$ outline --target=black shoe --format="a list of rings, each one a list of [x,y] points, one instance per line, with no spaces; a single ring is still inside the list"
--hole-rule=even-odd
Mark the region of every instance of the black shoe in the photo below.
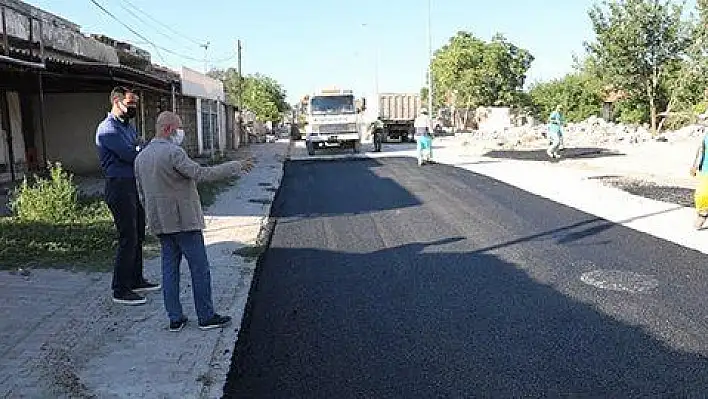
[[[143,281],[137,284],[133,287],[133,291],[143,293],[148,292],[157,291],[161,289],[161,286],[158,282],[157,284],[151,283],[145,280],[143,280]]]
[[[199,323],[199,328],[202,330],[206,330],[218,328],[223,328],[231,323],[231,317],[227,316],[221,316],[215,313],[212,318],[203,323]]]
[[[174,322],[170,322],[169,329],[170,332],[178,332],[182,330],[187,323],[188,322],[188,318],[184,316],[183,317],[179,319],[180,320]]]
[[[128,291],[123,293],[114,293],[112,298],[113,302],[121,304],[130,305],[142,305],[147,302],[146,298],[139,295],[132,291]]]

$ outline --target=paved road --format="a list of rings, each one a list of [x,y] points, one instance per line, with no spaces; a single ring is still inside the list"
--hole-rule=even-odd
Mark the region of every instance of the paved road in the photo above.
[[[251,398],[388,398],[565,396],[646,397],[703,397],[708,390],[708,258],[698,253],[605,221],[470,172],[438,164],[419,169],[412,158],[288,163],[273,213],[278,219],[270,247],[261,262],[225,390],[226,397]]]

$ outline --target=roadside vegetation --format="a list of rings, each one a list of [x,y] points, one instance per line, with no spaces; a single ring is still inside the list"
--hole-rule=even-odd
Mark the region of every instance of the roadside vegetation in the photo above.
[[[603,103],[612,104],[608,110],[614,121],[633,124],[647,124],[655,133],[665,129],[675,129],[696,122],[696,115],[705,112],[708,102],[708,0],[696,0],[694,9],[683,3],[666,0],[623,0],[599,2],[588,10],[595,37],[584,44],[586,52],[575,58],[574,70],[562,78],[541,82],[534,82],[525,90],[528,71],[534,59],[530,52],[513,44],[500,35],[496,35],[489,41],[485,41],[468,32],[459,32],[434,54],[432,65],[433,84],[436,89],[433,100],[436,107],[450,107],[459,110],[458,120],[469,117],[469,109],[491,106],[511,107],[545,120],[556,105],[562,105],[569,122],[577,122],[592,116],[603,116]],[[420,94],[427,98],[427,90],[423,89]]]
[[[117,235],[109,209],[101,197],[86,197],[81,195],[73,180],[73,176],[58,163],[49,165],[48,175],[27,178],[11,192],[10,208],[13,214],[8,217],[0,217],[0,270],[25,270],[50,267],[89,271],[106,271],[111,270],[117,244]],[[198,186],[204,207],[211,205],[219,193],[235,183],[235,178],[226,181],[205,183]],[[147,234],[144,250],[145,259],[160,255],[156,237]],[[222,162],[227,158],[219,158],[211,163]]]

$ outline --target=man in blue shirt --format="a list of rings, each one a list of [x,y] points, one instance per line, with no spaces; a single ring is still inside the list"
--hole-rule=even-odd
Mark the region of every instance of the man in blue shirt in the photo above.
[[[139,201],[134,172],[134,161],[140,149],[137,130],[128,122],[136,116],[138,96],[130,90],[122,87],[116,87],[111,92],[110,99],[112,106],[111,112],[98,126],[95,140],[102,169],[106,179],[105,190],[105,200],[112,214],[119,237],[119,243],[114,266],[112,286],[114,302],[129,305],[140,305],[146,303],[146,299],[138,293],[160,290],[160,285],[147,282],[143,276],[143,243],[145,235],[145,220],[144,211]]]

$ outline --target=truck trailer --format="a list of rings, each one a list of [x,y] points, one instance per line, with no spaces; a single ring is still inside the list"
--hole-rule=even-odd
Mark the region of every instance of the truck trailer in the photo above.
[[[380,93],[378,96],[378,116],[384,124],[384,137],[391,140],[412,141],[413,137],[413,130],[414,122],[422,106],[420,95],[416,93]]]

